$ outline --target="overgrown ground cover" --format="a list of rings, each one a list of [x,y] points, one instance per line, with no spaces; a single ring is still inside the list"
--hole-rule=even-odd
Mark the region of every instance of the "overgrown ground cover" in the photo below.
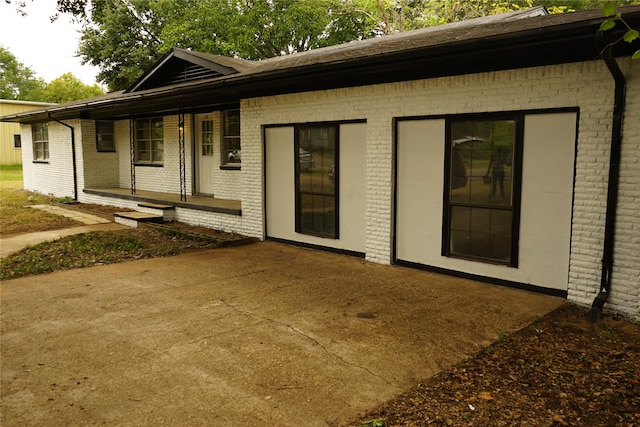
[[[226,241],[237,237],[218,232],[188,232],[189,227],[176,224],[170,227],[129,229],[117,231],[93,232],[69,236],[50,242],[46,242],[31,246],[0,260],[0,280],[6,280],[25,276],[75,268],[114,263],[144,258],[167,256],[178,254],[188,250],[218,247]],[[43,204],[60,202],[54,198],[30,193],[22,189],[22,172],[20,167],[1,167],[0,172],[0,212],[1,238],[22,233],[57,229],[82,225],[68,218],[27,207],[32,204]],[[106,207],[101,212],[99,206],[91,206],[92,212],[108,216],[113,210]]]
[[[494,344],[455,367],[423,381],[407,392],[365,415],[362,420],[353,424],[357,426],[619,426],[629,427],[640,425],[640,326],[609,315],[600,325],[589,323],[587,309],[568,304],[525,328],[509,336],[504,335]]]

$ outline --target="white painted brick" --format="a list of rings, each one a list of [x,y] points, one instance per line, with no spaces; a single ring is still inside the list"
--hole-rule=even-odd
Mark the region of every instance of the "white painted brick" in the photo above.
[[[237,216],[176,209],[177,221],[242,233],[253,237],[264,238],[264,184],[262,126],[269,125],[327,121],[367,120],[367,132],[367,216],[366,259],[388,265],[392,260],[393,222],[393,119],[398,117],[575,107],[580,109],[578,128],[570,264],[567,284],[569,300],[582,305],[590,305],[598,291],[604,230],[614,84],[603,61],[586,62],[395,83],[247,99],[241,101],[242,170],[238,171],[222,171],[218,177],[220,185],[216,195],[241,200],[243,216]],[[624,127],[614,272],[611,284],[611,297],[605,308],[639,319],[640,294],[640,198],[640,96],[627,96]],[[128,188],[130,184],[129,120],[116,122],[117,153],[95,153],[95,129],[90,121],[68,121],[76,130],[80,196],[83,201],[116,203],[128,207],[126,201],[107,200],[80,193],[85,186],[116,186]],[[29,126],[23,126],[22,134],[26,189],[70,197],[74,189],[68,173],[72,165],[68,139],[69,129],[52,121],[50,128],[51,158],[49,164],[31,164],[31,135]],[[136,167],[136,184],[139,189],[179,193],[179,167],[177,147],[177,116],[166,116],[165,121],[165,165],[161,168]],[[638,93],[640,86],[640,62],[622,58],[619,63],[628,79],[627,94]],[[190,195],[194,175],[191,143],[187,147],[187,189]],[[191,118],[187,116],[187,140],[191,141]]]

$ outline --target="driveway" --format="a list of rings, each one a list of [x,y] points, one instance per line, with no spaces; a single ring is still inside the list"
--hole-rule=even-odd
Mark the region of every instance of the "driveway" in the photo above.
[[[195,252],[178,256],[81,269],[2,282],[1,287],[1,397],[3,426],[48,425],[141,425],[308,426],[343,425],[368,410],[492,343],[499,334],[514,331],[563,304],[562,299],[404,268],[371,264],[360,259],[268,242],[244,246]]]

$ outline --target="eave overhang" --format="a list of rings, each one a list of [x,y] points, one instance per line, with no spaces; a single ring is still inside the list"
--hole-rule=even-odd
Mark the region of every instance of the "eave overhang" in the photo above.
[[[124,92],[107,96],[4,117],[2,121],[34,122],[46,120],[48,114],[58,119],[84,118],[89,119],[122,119],[154,114],[169,114],[177,112],[197,112],[238,105],[241,99],[272,95],[358,86],[558,64],[596,60],[606,44],[621,37],[624,31],[621,27],[602,34],[598,29],[604,19],[598,10],[571,14],[537,17],[506,23],[497,23],[476,28],[445,27],[436,36],[443,41],[430,42],[431,33],[426,32],[423,40],[402,34],[358,42],[256,62],[254,67],[218,78],[129,93]],[[619,8],[626,21],[633,27],[640,26],[640,6]],[[630,56],[637,46],[622,42],[614,45],[613,54],[617,57]]]

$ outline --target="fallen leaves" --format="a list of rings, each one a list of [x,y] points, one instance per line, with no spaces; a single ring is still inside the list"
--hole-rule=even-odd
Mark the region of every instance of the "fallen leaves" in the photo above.
[[[485,400],[494,400],[494,399],[490,392],[485,391],[478,393],[478,397]]]
[[[623,426],[640,425],[640,330],[640,326],[607,316],[599,326],[589,323],[587,309],[568,304],[540,319],[533,324],[493,344],[490,351],[483,350],[463,363],[422,382],[412,390],[366,415],[365,419],[381,419],[385,426],[426,425],[504,426],[519,425],[564,426],[613,425]]]

